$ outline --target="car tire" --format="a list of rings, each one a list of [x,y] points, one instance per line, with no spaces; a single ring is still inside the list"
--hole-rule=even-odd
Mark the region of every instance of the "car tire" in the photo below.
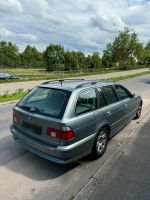
[[[109,133],[108,129],[104,127],[104,128],[101,129],[97,135],[97,136],[93,145],[92,152],[92,154],[93,158],[97,159],[97,158],[101,157],[104,153],[106,149],[108,141],[108,133]]]
[[[142,103],[140,103],[140,105],[138,107],[135,118],[133,119],[139,119],[141,115],[142,109]]]

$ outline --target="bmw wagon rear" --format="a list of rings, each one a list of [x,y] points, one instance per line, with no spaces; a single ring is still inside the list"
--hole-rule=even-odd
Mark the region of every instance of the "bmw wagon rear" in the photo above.
[[[70,152],[66,153],[66,150],[60,147],[61,141],[71,141],[74,137],[74,133],[72,129],[64,124],[61,123],[62,118],[68,101],[71,94],[71,92],[69,91],[59,89],[43,87],[37,87],[25,97],[14,107],[13,112],[13,122],[10,127],[12,133],[14,138],[23,146],[30,151],[40,156],[55,162],[60,163],[66,163],[73,157],[70,155]]]

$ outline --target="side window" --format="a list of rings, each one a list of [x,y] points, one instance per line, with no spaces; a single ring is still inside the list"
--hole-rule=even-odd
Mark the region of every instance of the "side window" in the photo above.
[[[90,89],[90,90],[83,91],[82,94],[81,92],[78,98],[75,111],[76,115],[78,115],[94,110],[97,108],[97,104],[96,93],[94,89]]]
[[[108,104],[110,104],[114,103],[118,101],[116,94],[112,86],[104,86],[103,88],[102,86],[102,91],[106,99]]]
[[[105,98],[101,90],[101,88],[97,88],[99,92],[98,99],[100,109],[101,108],[107,105],[106,99]]]
[[[130,98],[129,92],[123,87],[119,85],[115,85],[115,88],[118,96],[120,100],[127,99],[125,98]]]

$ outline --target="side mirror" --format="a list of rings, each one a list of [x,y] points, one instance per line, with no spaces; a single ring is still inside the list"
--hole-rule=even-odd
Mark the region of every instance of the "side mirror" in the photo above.
[[[135,93],[131,93],[131,98],[134,98],[135,97]]]

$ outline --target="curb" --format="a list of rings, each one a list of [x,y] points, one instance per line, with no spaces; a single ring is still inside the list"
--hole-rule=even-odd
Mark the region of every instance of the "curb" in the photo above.
[[[20,100],[18,99],[19,100],[15,100],[3,102],[0,103],[0,106],[11,104],[15,103]]]
[[[87,183],[79,192],[75,197],[74,200],[89,200],[91,196],[95,189],[95,187],[100,186],[104,179],[106,174],[107,174],[110,169],[116,162],[123,153],[123,150],[125,146],[131,142],[131,139],[134,139],[135,135],[138,134],[139,131],[149,119],[150,117],[150,110],[148,110],[144,115],[140,121],[138,122],[140,123],[138,127],[132,132],[131,133],[123,142],[118,148],[105,162],[102,166],[90,179]]]

